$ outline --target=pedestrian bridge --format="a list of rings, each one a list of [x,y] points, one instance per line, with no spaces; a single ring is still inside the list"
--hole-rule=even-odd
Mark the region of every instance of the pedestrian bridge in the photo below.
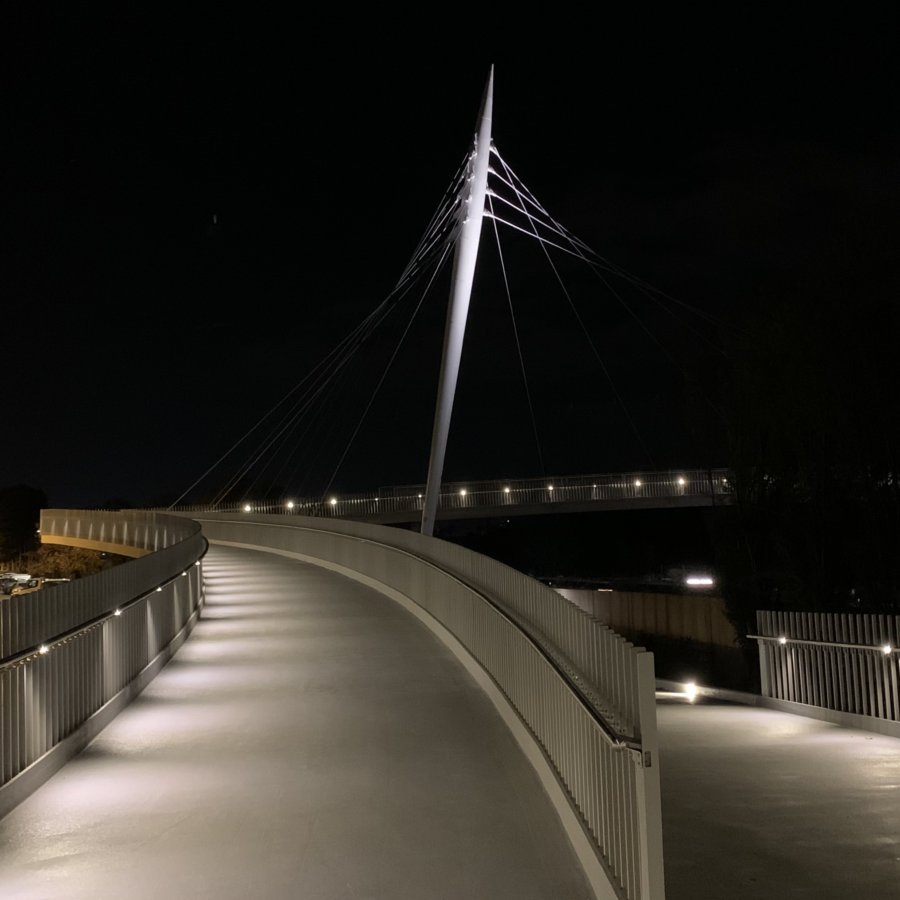
[[[778,712],[713,703],[691,705],[678,692],[654,699],[652,660],[543,586],[475,553],[420,535],[358,523],[260,515],[206,514],[197,520],[152,514],[46,511],[41,532],[57,541],[121,543],[149,552],[115,569],[35,598],[41,606],[5,605],[0,620],[2,727],[0,746],[0,882],[3,898],[320,898],[797,897],[896,896],[897,741]]]
[[[504,480],[451,482],[441,484],[436,518],[443,520],[607,511],[698,507],[730,504],[733,500],[729,469],[675,470]],[[421,522],[424,506],[425,484],[383,488],[375,492],[333,495],[309,499],[284,497],[277,500],[258,500],[250,496],[239,502],[212,505],[218,512],[295,515],[348,519],[379,524],[396,524]],[[180,512],[203,513],[212,508],[208,504],[175,507]]]

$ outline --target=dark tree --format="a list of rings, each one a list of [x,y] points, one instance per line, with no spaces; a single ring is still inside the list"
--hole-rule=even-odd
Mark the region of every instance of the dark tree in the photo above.
[[[875,612],[900,609],[900,410],[895,399],[900,378],[900,318],[894,285],[862,286],[859,276],[833,276],[769,298],[741,322],[730,342],[733,370],[726,403],[736,507],[714,512],[712,534],[717,547],[725,595],[738,626],[747,629],[757,608]]]
[[[18,485],[0,489],[0,559],[6,559],[12,556],[35,549],[37,545],[37,532],[41,509],[46,508],[48,504],[46,494],[40,489],[25,485]]]

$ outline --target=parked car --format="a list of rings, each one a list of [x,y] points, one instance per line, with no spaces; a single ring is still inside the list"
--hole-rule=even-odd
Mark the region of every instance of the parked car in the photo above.
[[[70,582],[69,578],[52,578],[39,577],[32,578],[23,584],[17,585],[11,592],[11,596],[19,596],[45,589],[55,587],[61,584]]]
[[[10,594],[13,588],[18,585],[26,583],[31,579],[31,575],[27,574],[10,572],[2,572],[0,575],[0,594]]]

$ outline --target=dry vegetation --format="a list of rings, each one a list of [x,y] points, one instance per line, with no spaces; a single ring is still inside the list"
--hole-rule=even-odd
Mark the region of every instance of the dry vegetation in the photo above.
[[[36,577],[64,578],[75,579],[93,575],[127,561],[128,557],[86,549],[56,545],[45,545],[34,550],[0,562],[0,571],[8,571],[26,573]]]

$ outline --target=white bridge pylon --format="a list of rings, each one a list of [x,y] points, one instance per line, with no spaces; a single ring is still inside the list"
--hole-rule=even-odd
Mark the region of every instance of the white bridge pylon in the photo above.
[[[421,534],[432,535],[436,518],[444,461],[458,374],[483,220],[490,157],[494,70],[492,66],[485,90],[472,151],[469,157],[463,198],[459,211],[460,228],[455,250],[438,392],[421,527]]]

